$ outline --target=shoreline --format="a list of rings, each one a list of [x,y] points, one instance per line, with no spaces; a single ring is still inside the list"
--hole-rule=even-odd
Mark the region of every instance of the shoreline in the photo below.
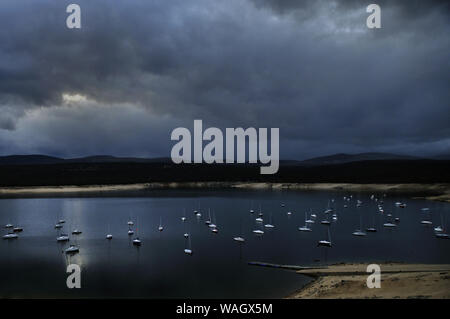
[[[168,182],[166,183],[147,183],[104,185],[97,185],[79,186],[75,185],[53,186],[7,187],[0,187],[0,198],[37,197],[72,195],[81,196],[112,196],[116,195],[125,196],[130,196],[146,194],[148,195],[150,191],[169,189],[232,189],[255,190],[287,190],[310,191],[329,191],[352,192],[368,192],[392,194],[400,194],[407,195],[414,199],[423,199],[437,201],[450,202],[450,184],[438,183],[440,184],[421,184],[417,183],[405,184],[366,184],[344,183],[272,183],[250,182]]]
[[[367,264],[343,263],[332,265],[325,269],[307,269],[295,271],[299,274],[305,275],[314,278],[312,281],[299,290],[288,296],[287,299],[368,299],[417,299],[421,298],[442,299],[450,299],[450,264],[419,264],[385,263],[379,264],[381,269],[381,288],[377,288],[369,289],[366,284],[367,277],[371,274],[366,272]]]

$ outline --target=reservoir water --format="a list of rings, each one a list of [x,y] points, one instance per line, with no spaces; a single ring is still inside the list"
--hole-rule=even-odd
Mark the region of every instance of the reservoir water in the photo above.
[[[0,221],[3,236],[8,232],[3,226],[9,223],[22,227],[19,238],[0,241],[0,297],[49,297],[68,298],[91,297],[102,298],[117,297],[152,298],[283,298],[307,283],[311,280],[292,271],[252,266],[247,263],[253,261],[281,264],[312,266],[340,262],[381,262],[386,261],[432,263],[450,263],[450,240],[436,238],[433,229],[440,224],[447,231],[450,219],[450,204],[446,203],[410,199],[406,197],[375,194],[376,201],[366,193],[226,190],[166,190],[150,192],[148,196],[133,197],[43,198],[0,199]],[[68,289],[66,268],[71,263],[81,267],[81,289]],[[301,232],[297,229],[305,224],[305,212],[317,214],[311,232]],[[351,235],[361,225],[363,230],[374,226],[378,231],[362,237]],[[64,250],[70,244],[78,245],[80,252],[73,255],[65,255]],[[214,222],[219,232],[214,234],[204,221],[209,218],[208,209]],[[70,243],[57,243],[56,238],[59,233],[69,234]],[[317,247],[317,241],[330,238],[333,247]],[[382,223],[399,218],[395,228],[385,228]],[[134,236],[127,235],[129,219],[133,221]],[[143,244],[137,248],[131,241],[138,235]],[[61,218],[66,221],[59,231],[53,227]],[[241,244],[232,239],[237,236],[245,237],[245,243]],[[323,211],[331,207],[338,220]],[[422,225],[421,220],[432,220],[433,226]],[[319,222],[326,218],[332,223],[328,227]],[[189,246],[194,255],[186,255],[183,250]],[[261,207],[263,223],[256,223]],[[257,229],[265,231],[263,236],[252,233]],[[74,228],[83,232],[79,235],[71,235]],[[383,214],[378,208],[379,200],[383,201]],[[397,207],[396,202],[407,203],[405,208]],[[190,233],[190,242],[184,238],[183,233]],[[114,236],[110,241],[105,238],[109,232]],[[267,223],[273,224],[275,228],[264,228]],[[194,215],[195,209],[202,213],[201,217]],[[357,199],[363,203],[357,208]],[[164,231],[158,231],[161,222]]]

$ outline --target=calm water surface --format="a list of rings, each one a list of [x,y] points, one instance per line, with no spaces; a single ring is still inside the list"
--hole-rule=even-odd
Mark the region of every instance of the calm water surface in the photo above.
[[[443,221],[445,227],[450,216],[450,204],[408,199],[404,197],[383,197],[385,213],[381,214],[377,209],[378,204],[366,194],[353,193],[225,190],[221,191],[167,191],[153,192],[149,197],[0,199],[0,225],[11,223],[25,228],[18,240],[0,240],[0,297],[132,297],[155,298],[274,298],[283,297],[307,283],[309,279],[290,271],[250,266],[248,261],[259,261],[282,264],[313,265],[324,263],[352,261],[388,261],[434,263],[450,263],[450,240],[441,240],[434,237],[432,229]],[[62,232],[69,233],[76,227],[82,231],[81,235],[70,235],[70,242],[80,246],[80,253],[67,257],[62,250],[69,245],[55,242],[58,231],[53,228],[59,219],[66,219]],[[317,247],[317,240],[327,239],[327,226],[319,224],[328,205],[334,208],[339,218],[329,226],[333,248]],[[66,266],[72,263],[80,264],[82,271],[82,289],[68,289],[66,285]],[[266,229],[264,236],[255,236],[252,231],[262,227],[255,222],[260,204],[262,208],[264,223],[271,222],[276,228]],[[305,212],[310,210],[317,215],[316,223],[312,225],[312,232],[306,234],[297,230],[304,224]],[[134,229],[142,241],[142,247],[134,247],[131,242],[133,236],[127,236],[129,218],[135,222]],[[360,238],[351,235],[359,227],[361,222],[363,228],[375,226],[379,231]],[[396,229],[386,229],[382,227],[388,213],[401,219]],[[419,222],[426,217],[421,210],[424,206],[430,208],[433,227],[425,227]],[[208,214],[208,207],[219,230],[218,234],[212,233],[205,224]],[[191,233],[192,256],[185,255],[184,250],[189,244],[182,235],[186,232]],[[242,245],[232,240],[236,236],[243,236],[247,241]],[[395,207],[396,201],[407,202],[407,208]],[[109,231],[115,237],[109,241],[104,238]],[[202,214],[201,219],[195,216],[193,210],[199,210]],[[354,195],[351,201],[344,201],[343,196]],[[363,201],[362,207],[356,207],[356,199]],[[186,209],[187,222],[180,221]],[[162,232],[157,231],[161,220],[164,228]],[[255,214],[248,212],[253,207]]]

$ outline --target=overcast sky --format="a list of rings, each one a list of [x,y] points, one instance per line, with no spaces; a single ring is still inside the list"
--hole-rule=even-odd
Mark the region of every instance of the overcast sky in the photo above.
[[[1,0],[0,8],[0,155],[36,153],[67,157],[101,154],[121,156],[170,156],[170,131],[179,126],[192,128],[194,119],[203,119],[204,126],[227,127],[280,127],[280,158],[300,159],[333,153],[377,151],[419,155],[446,153],[450,148],[450,6],[443,1],[376,1],[381,7],[381,29],[368,29],[366,7],[371,1],[220,0],[119,0],[115,1]],[[66,5],[76,2],[81,6],[82,29],[66,28]]]

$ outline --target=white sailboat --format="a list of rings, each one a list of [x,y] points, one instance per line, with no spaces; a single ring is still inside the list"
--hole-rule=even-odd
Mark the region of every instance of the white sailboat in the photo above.
[[[79,252],[79,247],[75,245],[70,245],[65,251],[66,254],[74,254]]]
[[[311,214],[309,219],[306,219],[307,213],[305,213],[305,224],[314,224],[315,222],[316,221],[312,218],[316,218],[312,216],[314,215],[312,214]]]
[[[209,224],[209,227],[213,233],[217,234],[218,232],[218,230],[216,222],[216,216],[214,210],[213,212],[213,218],[211,224]]]
[[[9,233],[5,235],[4,234],[3,239],[8,240],[13,239],[17,239],[18,237],[18,235],[13,233]]]
[[[332,247],[331,237],[330,235],[330,231],[328,227],[328,238],[325,240],[319,240],[317,246],[330,247]]]
[[[239,243],[244,243],[245,241],[244,237],[243,236],[243,223],[242,218],[241,216],[240,223],[240,236],[237,236],[233,238],[233,240]]]
[[[398,226],[390,220],[390,216],[386,216],[389,218],[387,218],[387,222],[383,224],[383,227],[390,228],[394,228]],[[389,213],[388,215],[390,215]]]
[[[108,234],[106,235],[106,239],[111,240],[113,237],[111,233],[110,232],[110,225],[108,222]]]
[[[425,213],[424,219],[422,221],[421,219],[421,224],[426,225],[432,225],[431,216],[430,210],[428,209],[422,209],[422,212]]]
[[[298,230],[304,232],[310,232],[313,230],[308,226],[307,219],[307,214],[305,211],[305,225],[303,227],[299,227]]]
[[[210,209],[208,209],[208,218],[209,219],[205,220],[205,224],[209,226],[210,224],[211,226],[211,216]]]
[[[141,240],[139,238],[139,234],[137,234],[137,236],[132,240],[132,244],[135,246],[141,246]],[[139,230],[138,226],[137,226],[136,227],[137,232],[139,232]],[[137,225],[138,225],[139,225],[138,223],[138,219],[137,221]]]
[[[373,219],[373,227],[370,227],[366,228],[366,231],[369,232],[377,232],[377,229],[375,227],[375,216]]]
[[[191,238],[190,236],[186,239],[187,243],[187,244],[184,250],[184,253],[188,255],[192,255],[193,253],[193,251],[191,247]]]
[[[268,223],[263,226],[266,228],[273,228],[275,227],[272,222],[272,213],[270,213],[270,219],[269,223]]]
[[[163,229],[162,222],[162,218],[160,215],[160,223],[158,229],[161,233],[162,232],[164,228]]]
[[[17,226],[13,228],[13,232],[22,232],[23,230],[23,228],[18,226]]]
[[[258,228],[262,226],[261,225],[260,223],[257,223],[257,228],[254,230],[253,231],[254,234],[259,235],[263,235],[264,233],[265,232],[261,229]]]
[[[449,235],[443,232],[439,233],[435,233],[435,236],[440,239],[448,239],[450,238]]]
[[[61,234],[56,238],[57,242],[65,242],[70,240],[68,235],[66,234]]]
[[[443,217],[441,212],[440,217],[441,221],[441,225],[438,226],[434,228],[434,231],[438,233],[443,232]]]
[[[366,236],[366,233],[362,231],[362,219],[360,216],[360,225],[359,229],[355,230],[352,234],[352,235],[361,237]]]

